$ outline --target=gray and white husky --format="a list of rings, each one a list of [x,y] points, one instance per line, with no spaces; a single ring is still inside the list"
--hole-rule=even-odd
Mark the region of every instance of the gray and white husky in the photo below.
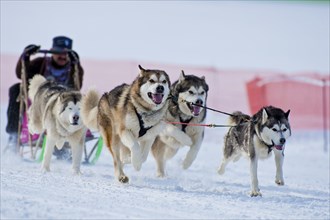
[[[205,80],[205,77],[199,77],[192,75],[185,75],[182,70],[179,80],[174,83],[171,88],[171,92],[172,100],[169,101],[169,106],[164,119],[169,123],[173,122],[190,123],[194,124],[203,123],[206,117],[206,110],[200,106],[206,106],[207,94],[209,88]],[[189,145],[188,143],[189,149],[183,162],[183,168],[185,169],[189,168],[195,159],[198,153],[202,143],[204,134],[204,127],[195,126],[191,126],[184,124],[175,124],[176,128],[175,137],[173,135],[169,135],[163,132],[157,137],[152,147],[152,152],[157,164],[157,176],[161,177],[165,176],[165,166],[166,160],[171,159],[176,154],[180,147],[182,147],[187,144],[177,141],[181,139],[191,139],[191,143]]]
[[[224,139],[223,159],[218,171],[220,175],[224,173],[227,163],[231,161],[237,161],[241,155],[245,155],[249,158],[250,162],[251,188],[251,196],[262,196],[258,185],[257,171],[258,159],[265,159],[270,157],[274,150],[276,169],[275,183],[279,185],[284,185],[283,171],[282,169],[284,158],[284,146],[287,140],[291,135],[291,130],[288,118],[290,111],[284,112],[282,109],[270,106],[260,109],[255,115],[251,117],[240,112],[234,112],[230,118],[230,123],[235,126],[230,128]]]
[[[86,128],[82,122],[80,115],[80,103],[82,96],[79,91],[71,90],[52,81],[47,81],[42,75],[36,75],[30,80],[29,91],[29,97],[32,102],[28,112],[29,121],[28,125],[30,134],[40,134],[46,131],[47,133],[47,139],[44,158],[42,165],[42,171],[50,171],[50,166],[51,158],[55,145],[59,149],[61,149],[66,141],[68,141],[71,147],[72,153],[72,169],[75,174],[80,174],[80,167],[82,156],[85,139]]]

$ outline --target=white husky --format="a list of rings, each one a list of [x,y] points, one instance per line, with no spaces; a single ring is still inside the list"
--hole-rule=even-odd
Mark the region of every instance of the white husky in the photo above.
[[[82,97],[80,92],[66,88],[51,81],[47,81],[42,75],[37,75],[30,81],[29,92],[29,97],[32,101],[28,114],[29,118],[29,123],[28,125],[30,133],[36,133],[40,134],[46,130],[47,135],[47,139],[44,158],[42,165],[43,171],[50,171],[50,163],[55,144],[58,149],[61,149],[66,141],[68,141],[72,149],[72,166],[74,174],[80,174],[80,167],[82,156],[85,139],[86,127],[84,126],[80,117],[80,101]]]

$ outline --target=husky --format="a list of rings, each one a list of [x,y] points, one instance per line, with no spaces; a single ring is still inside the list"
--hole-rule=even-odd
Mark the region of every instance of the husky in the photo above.
[[[284,185],[283,171],[282,169],[284,158],[284,146],[287,140],[291,135],[291,130],[288,118],[290,111],[284,112],[282,109],[271,106],[267,106],[259,110],[256,114],[251,117],[238,111],[233,113],[228,122],[233,125],[227,133],[224,139],[223,159],[218,171],[220,175],[224,174],[226,165],[231,161],[237,161],[243,155],[248,156],[250,163],[251,189],[251,196],[262,196],[258,185],[257,171],[258,159],[265,159],[270,157],[273,151],[275,155],[276,170],[275,183],[279,185]]]
[[[82,96],[79,91],[72,90],[53,81],[49,81],[41,75],[36,75],[31,79],[29,87],[29,97],[32,103],[28,111],[28,119],[29,117],[28,127],[31,134],[35,133],[40,134],[46,131],[47,135],[47,139],[44,157],[42,164],[42,169],[44,173],[50,171],[50,166],[51,158],[55,145],[60,151],[66,141],[70,144],[72,152],[72,167],[74,174],[80,174],[80,167],[85,139],[86,128],[82,122],[80,115],[80,105]]]
[[[112,154],[116,179],[122,183],[128,183],[129,179],[123,171],[123,165],[129,163],[133,165],[134,169],[138,171],[141,169],[142,163],[146,160],[152,144],[157,136],[162,130],[166,129],[175,134],[175,130],[168,127],[162,120],[167,109],[168,103],[167,99],[170,91],[170,80],[168,74],[162,70],[157,70],[145,69],[139,65],[140,72],[131,85],[125,84],[116,87],[109,92],[104,93],[100,98],[96,90],[89,90],[82,101],[82,118],[87,127],[95,131],[99,131],[106,145]]]
[[[183,70],[178,81],[175,82],[171,88],[171,94],[172,98],[169,102],[169,106],[164,119],[169,123],[174,122],[180,122],[185,124],[174,124],[179,130],[175,133],[183,137],[188,136],[191,140],[189,151],[187,153],[183,162],[183,169],[188,169],[196,158],[202,143],[204,134],[204,127],[189,126],[189,123],[195,124],[204,123],[206,116],[206,110],[202,107],[206,105],[207,96],[209,88],[205,80],[204,76],[200,78],[193,75],[185,75]],[[165,177],[165,168],[166,160],[168,160],[175,156],[179,149],[185,145],[177,141],[178,138],[175,138],[162,132],[156,139],[152,147],[152,153],[156,161],[157,167],[157,177]]]

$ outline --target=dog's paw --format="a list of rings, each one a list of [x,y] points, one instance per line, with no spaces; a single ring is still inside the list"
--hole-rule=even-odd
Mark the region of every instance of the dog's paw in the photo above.
[[[73,175],[76,176],[81,176],[82,175],[82,171],[81,173],[80,169],[73,169],[72,172]]]
[[[135,170],[138,171],[141,169],[142,163],[142,153],[138,150],[135,149],[134,151],[132,148],[131,155],[131,162]]]
[[[50,172],[50,168],[48,167],[42,167],[41,170],[42,173],[45,173]]]
[[[252,190],[250,194],[251,197],[255,197],[259,196],[262,197],[262,195],[260,191],[261,190]]]
[[[225,172],[225,168],[223,166],[219,167],[219,169],[217,171],[217,172],[219,175],[223,175]]]
[[[118,178],[118,179],[120,183],[128,183],[129,182],[129,178],[127,176],[123,175]]]
[[[182,165],[183,169],[187,169],[192,165],[192,161],[190,160],[184,159],[186,160],[184,160]]]
[[[275,182],[276,184],[280,186],[280,185],[284,185],[284,180],[276,179]]]
[[[133,156],[132,154],[132,164],[135,170],[138,171],[141,169],[142,165],[142,158],[138,156]]]
[[[157,177],[160,178],[165,178],[166,176],[164,172],[157,172]]]
[[[185,135],[182,137],[181,144],[187,146],[191,146],[193,144],[192,139],[187,135]]]

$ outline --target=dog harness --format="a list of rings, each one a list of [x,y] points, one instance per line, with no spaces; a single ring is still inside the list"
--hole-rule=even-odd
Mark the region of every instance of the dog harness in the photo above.
[[[180,116],[180,122],[185,124],[182,124],[182,129],[181,129],[184,133],[186,130],[186,128],[191,120],[192,120],[192,117],[186,120],[183,120]]]
[[[146,134],[147,131],[152,128],[152,126],[148,127],[145,128],[144,125],[144,120],[143,122],[142,117],[137,111],[135,107],[134,109],[139,121],[140,130],[139,131],[139,137],[141,137]]]

